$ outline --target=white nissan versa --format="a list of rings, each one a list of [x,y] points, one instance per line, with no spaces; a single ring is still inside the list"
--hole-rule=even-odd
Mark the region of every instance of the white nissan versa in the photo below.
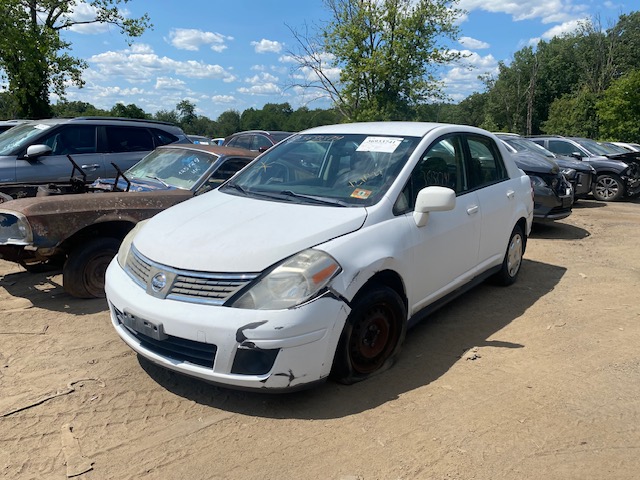
[[[533,218],[532,186],[528,177],[519,170],[501,142],[490,133],[474,127],[429,123],[392,122],[347,124],[318,127],[296,134],[264,153],[220,188],[168,209],[136,227],[125,240],[106,274],[106,294],[114,327],[122,339],[140,355],[161,366],[191,376],[235,388],[289,390],[309,386],[330,376],[343,383],[354,383],[389,367],[399,351],[409,325],[488,276],[505,286],[516,281]]]

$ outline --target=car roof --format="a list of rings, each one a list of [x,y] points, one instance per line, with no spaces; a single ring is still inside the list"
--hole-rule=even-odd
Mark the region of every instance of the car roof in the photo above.
[[[174,143],[159,147],[157,149],[179,149],[199,151],[203,151],[221,156],[241,156],[254,158],[259,155],[259,152],[249,150],[241,148],[235,147],[222,146],[214,144],[200,144]]]
[[[459,125],[431,122],[410,122],[399,121],[395,122],[364,122],[340,124],[316,127],[300,132],[306,134],[331,134],[335,133],[346,134],[361,134],[386,135],[423,137],[433,130],[440,129],[448,129],[476,133],[490,134],[490,132],[474,127],[466,125]]]

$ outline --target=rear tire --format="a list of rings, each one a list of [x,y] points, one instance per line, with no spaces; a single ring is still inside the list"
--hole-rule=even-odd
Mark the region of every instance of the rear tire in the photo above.
[[[392,366],[404,340],[406,332],[406,306],[396,291],[388,287],[380,285],[376,285],[355,298],[351,312],[348,317],[337,348],[331,374],[332,378],[341,383],[352,384],[361,381],[385,370]]]
[[[493,278],[497,284],[504,286],[512,285],[516,280],[522,264],[526,240],[522,228],[517,224],[513,230],[510,237],[505,255],[500,271],[495,274]]]
[[[593,197],[600,201],[616,201],[622,199],[625,193],[625,187],[620,177],[614,174],[604,174],[598,176],[592,190]]]
[[[65,291],[72,296],[80,298],[105,298],[104,286],[106,270],[110,262],[117,253],[121,241],[114,238],[96,238],[76,247],[69,255],[63,270],[63,286]]]

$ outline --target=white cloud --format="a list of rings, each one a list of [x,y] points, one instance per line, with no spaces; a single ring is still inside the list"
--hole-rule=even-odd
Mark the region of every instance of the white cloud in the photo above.
[[[160,90],[184,90],[187,83],[181,80],[169,77],[158,77],[156,80],[155,89]]]
[[[236,103],[237,101],[235,97],[231,95],[215,95],[211,97],[211,99],[214,103],[223,104],[227,104]]]
[[[270,83],[265,83],[267,84],[255,85],[247,88],[243,87],[236,89],[239,93],[251,95],[274,95],[281,94],[282,90],[276,84]]]
[[[577,17],[583,17],[589,6],[574,3],[566,0],[493,0],[489,1],[485,0],[460,0],[459,7],[467,11],[482,10],[493,13],[504,13],[512,16],[514,21],[540,19],[544,24],[562,22],[573,20]]]
[[[479,49],[486,49],[490,47],[490,44],[486,42],[472,38],[472,37],[463,36],[459,38],[459,43],[465,47],[476,50]]]
[[[565,22],[560,25],[556,25],[542,34],[541,37],[546,40],[550,40],[554,37],[563,35],[575,31],[579,26],[580,22],[583,22],[587,19],[583,19],[579,20],[574,20]]]
[[[264,72],[246,79],[245,80],[246,83],[254,84],[269,83],[274,83],[278,81],[278,77],[265,72]]]
[[[192,51],[198,51],[203,46],[209,46],[212,51],[221,52],[227,48],[225,42],[233,40],[233,37],[223,35],[216,33],[203,31],[195,29],[173,29],[169,34],[169,43],[178,49]]]
[[[258,42],[255,41],[251,42],[251,45],[254,46],[256,53],[280,53],[284,45],[281,42],[268,40],[267,39],[263,39]]]
[[[118,51],[108,51],[88,58],[90,65],[102,75],[107,77],[120,76],[129,82],[138,84],[152,81],[158,76],[175,75],[190,78],[200,79],[221,80],[228,83],[237,80],[234,75],[220,66],[193,60],[183,61],[178,61],[165,56],[161,57],[156,54],[149,48],[139,45],[135,48]]]

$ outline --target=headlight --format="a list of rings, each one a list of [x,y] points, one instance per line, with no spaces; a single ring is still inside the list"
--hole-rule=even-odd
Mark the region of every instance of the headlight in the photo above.
[[[0,244],[27,245],[31,244],[33,241],[33,236],[31,227],[25,216],[16,212],[8,212],[0,212]]]
[[[117,256],[117,260],[120,266],[124,269],[126,265],[126,261],[131,248],[132,243],[134,238],[139,231],[148,220],[144,220],[137,223],[133,229],[126,235],[120,246]]]
[[[547,187],[547,185],[545,181],[540,177],[533,175],[529,175],[531,182],[531,184],[535,187]]]
[[[332,280],[342,269],[335,259],[321,250],[307,249],[285,260],[250,287],[251,288],[230,306],[238,308],[265,310],[286,309],[300,304],[312,298]]]
[[[561,173],[568,179],[574,179],[576,176],[577,171],[575,169],[569,168],[563,168],[565,169],[561,169]]]

